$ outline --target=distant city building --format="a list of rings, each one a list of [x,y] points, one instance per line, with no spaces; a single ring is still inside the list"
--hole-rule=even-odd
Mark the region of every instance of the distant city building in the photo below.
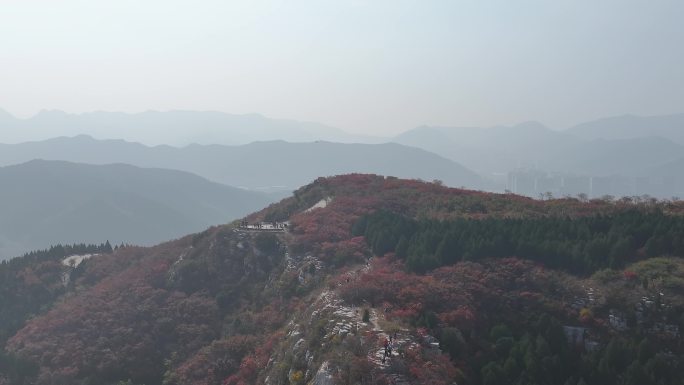
[[[588,199],[600,198],[608,196],[617,197],[646,195],[658,198],[670,198],[683,195],[684,191],[684,178],[655,176],[641,176],[637,177],[620,175],[600,176],[575,175],[564,173],[549,173],[543,170],[535,168],[518,168],[509,172],[507,178],[507,190],[513,193],[535,198],[561,197],[570,196],[575,197],[584,193]]]

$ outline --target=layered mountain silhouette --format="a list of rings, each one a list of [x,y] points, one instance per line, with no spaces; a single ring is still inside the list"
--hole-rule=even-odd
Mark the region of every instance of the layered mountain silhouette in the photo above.
[[[461,163],[474,170],[486,174],[509,171],[516,167],[543,167],[550,171],[581,173],[600,175],[616,173],[628,175],[639,174],[650,168],[667,163],[684,155],[684,146],[665,136],[656,135],[656,130],[649,135],[647,130],[643,136],[607,137],[586,138],[573,134],[574,130],[554,131],[534,121],[510,127],[474,128],[436,127],[420,127],[406,132],[396,137],[396,142],[426,149]]]
[[[401,144],[423,148],[454,160],[475,171],[488,176],[498,173],[504,173],[515,167],[534,165],[551,154],[555,154],[559,151],[569,151],[579,140],[575,137],[552,130],[536,122],[528,122],[510,127],[493,127],[489,128],[469,127],[433,127],[423,126],[396,136],[393,140]]]
[[[339,129],[319,123],[280,119],[271,119],[259,114],[233,114],[211,111],[148,111],[139,113],[105,112],[92,112],[80,114],[72,114],[57,110],[45,110],[28,119],[18,119],[4,111],[0,111],[0,142],[16,143],[25,141],[42,140],[60,136],[75,136],[84,134],[100,139],[120,139],[152,145],[164,144],[182,146],[194,143],[236,145],[268,140],[283,140],[296,142],[322,140],[341,142],[378,142],[382,140],[373,137],[349,134]]]
[[[592,178],[600,178],[599,184],[608,184],[614,187],[599,189],[601,194],[623,195],[644,194],[666,197],[684,192],[684,171],[670,164],[684,157],[684,114],[659,117],[643,117],[627,116],[611,118],[585,123],[564,131],[555,131],[535,122],[529,122],[509,127],[473,128],[423,126],[403,133],[394,138],[397,143],[419,147],[451,159],[487,177],[507,186],[515,192],[535,196],[546,189],[562,194],[583,192],[598,197]],[[518,177],[524,177],[529,185],[524,190],[516,189]],[[575,185],[570,189],[564,181],[572,179]]]
[[[551,129],[537,122],[527,122],[513,126],[479,127],[453,127],[421,126],[391,138],[351,135],[341,130],[318,123],[272,119],[256,114],[237,115],[215,112],[172,111],[135,113],[101,112],[70,114],[59,111],[44,111],[29,119],[18,119],[0,110],[0,141],[17,144],[15,148],[0,145],[0,164],[13,164],[39,158],[101,164],[122,162],[145,167],[157,167],[184,170],[221,183],[259,189],[289,191],[318,177],[354,172],[394,175],[405,178],[440,179],[449,185],[502,191],[506,188],[521,194],[535,196],[547,190],[562,195],[580,193],[621,195],[648,194],[663,197],[683,194],[684,173],[668,165],[684,156],[684,114],[646,117],[627,115],[586,122],[562,131]],[[613,186],[594,191],[592,178],[602,178],[600,184]],[[518,188],[522,179],[528,179],[528,187]]]
[[[34,249],[44,248],[57,243],[89,242],[98,243],[110,240],[113,244],[122,242],[148,245],[218,224],[227,223],[272,201],[268,195],[218,184],[186,172],[158,169],[146,169],[123,164],[105,165],[88,165],[57,161],[34,160],[23,164],[0,168],[0,259],[6,259]]]
[[[203,145],[192,145],[180,148],[165,146],[150,147],[120,140],[96,140],[84,135],[72,138],[58,138],[45,141],[0,146],[0,165],[15,164],[38,158],[95,164],[126,163],[142,167],[156,167],[187,171],[220,183],[253,189],[290,191],[321,176],[354,173],[370,173],[428,180],[438,179],[451,186],[467,186],[471,188],[487,188],[492,186],[473,172],[454,162],[424,150],[392,143],[386,144],[347,144],[326,142],[292,143],[281,141],[257,142],[241,146]]]

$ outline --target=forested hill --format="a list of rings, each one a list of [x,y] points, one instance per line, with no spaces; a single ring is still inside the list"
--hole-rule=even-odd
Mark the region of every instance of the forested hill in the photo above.
[[[0,378],[15,384],[313,384],[476,384],[491,385],[564,384],[573,385],[680,384],[684,360],[680,331],[684,325],[684,264],[680,242],[684,237],[684,206],[681,202],[585,201],[574,199],[539,201],[516,196],[448,188],[435,183],[358,174],[318,179],[283,200],[230,225],[221,226],[150,248],[124,247],[83,261],[58,301],[51,301],[8,340],[0,365]],[[30,288],[41,271],[33,269],[17,286]],[[19,361],[21,370],[8,370]]]

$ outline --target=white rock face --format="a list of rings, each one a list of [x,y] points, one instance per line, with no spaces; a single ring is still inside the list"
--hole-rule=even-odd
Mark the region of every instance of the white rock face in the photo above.
[[[331,196],[326,198],[321,200],[306,210],[305,211],[305,212],[309,212],[315,210],[313,209],[321,208],[325,208],[332,200]]]
[[[328,366],[330,364],[326,360],[321,366],[314,377],[312,385],[334,385],[333,378],[329,371]]]
[[[73,269],[79,266],[83,261],[99,254],[85,254],[83,255],[72,255],[62,260],[62,265],[68,267],[68,268],[63,271],[61,279],[62,283],[65,288],[70,283],[71,275]]]
[[[72,255],[62,260],[62,264],[65,266],[71,266],[76,267],[82,262],[94,256],[96,256],[99,254],[85,254],[83,255]]]

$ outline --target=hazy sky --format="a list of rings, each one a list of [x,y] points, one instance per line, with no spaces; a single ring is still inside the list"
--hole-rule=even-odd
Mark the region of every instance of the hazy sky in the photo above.
[[[96,110],[127,111],[182,109],[223,111],[233,113],[257,112],[272,117],[319,121],[351,131],[375,134],[395,133],[423,124],[458,125],[496,125],[535,119],[556,128],[595,118],[626,113],[645,115],[684,112],[684,0],[456,0],[432,1],[376,0],[372,1],[228,0],[125,0],[107,1],[85,0],[0,0],[0,108],[25,118],[41,109],[61,109],[72,113]]]

